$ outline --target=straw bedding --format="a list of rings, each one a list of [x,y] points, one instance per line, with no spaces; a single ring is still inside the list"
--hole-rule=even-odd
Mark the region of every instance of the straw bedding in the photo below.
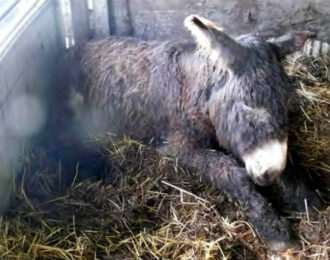
[[[13,181],[14,192],[11,207],[6,215],[0,219],[0,259],[6,259],[167,259],[329,259],[330,249],[330,207],[320,212],[293,213],[288,216],[292,220],[301,240],[301,248],[281,253],[270,252],[248,222],[243,211],[236,203],[217,191],[212,189],[201,181],[197,173],[181,168],[174,159],[160,156],[155,150],[129,138],[107,135],[89,140],[86,146],[99,147],[98,153],[109,166],[99,177],[89,178],[82,178],[80,166],[78,162],[73,170],[69,170],[58,161],[49,159],[47,148],[35,150],[25,155],[22,162],[24,166]],[[326,58],[312,58],[304,56],[294,56],[286,61],[285,66],[296,87],[294,98],[291,103],[290,150],[291,160],[302,165],[317,183],[323,184],[316,187],[325,200],[330,183],[325,181],[330,180],[330,60]]]

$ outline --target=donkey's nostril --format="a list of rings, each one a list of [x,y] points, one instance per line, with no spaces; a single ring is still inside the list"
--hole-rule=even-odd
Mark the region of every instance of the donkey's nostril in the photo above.
[[[263,176],[265,182],[266,181],[267,182],[271,180],[272,173],[270,171],[266,171]]]
[[[265,173],[260,176],[256,178],[256,183],[261,186],[267,186],[272,184],[274,180],[273,176],[274,176],[272,172],[270,171],[266,171]]]

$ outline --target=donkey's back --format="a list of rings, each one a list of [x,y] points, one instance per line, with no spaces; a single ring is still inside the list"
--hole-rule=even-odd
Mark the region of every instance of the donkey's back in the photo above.
[[[103,40],[88,43],[82,50],[81,65],[85,80],[83,89],[81,89],[84,99],[84,105],[92,110],[94,121],[96,112],[98,118],[108,129],[123,132],[137,138],[156,137],[168,133],[170,121],[178,117],[177,113],[179,109],[178,105],[181,87],[182,72],[180,68],[180,56],[185,52],[179,44],[164,42],[147,42],[131,38],[111,37]]]

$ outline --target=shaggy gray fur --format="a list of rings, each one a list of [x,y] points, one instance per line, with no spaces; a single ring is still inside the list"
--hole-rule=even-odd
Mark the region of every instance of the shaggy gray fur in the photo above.
[[[80,115],[82,123],[79,127],[80,132],[113,131],[128,135],[148,142],[152,139],[167,141],[167,149],[163,149],[175,156],[185,165],[197,169],[211,183],[240,202],[256,229],[274,249],[284,249],[291,245],[293,237],[288,222],[280,217],[267,200],[256,189],[240,160],[242,155],[271,139],[283,140],[287,135],[287,106],[291,90],[288,79],[281,66],[280,59],[284,53],[295,50],[304,42],[306,36],[303,32],[275,40],[270,43],[260,40],[253,36],[241,36],[236,39],[233,51],[230,44],[232,40],[210,24],[204,24],[195,17],[192,21],[203,30],[209,31],[212,39],[209,47],[169,42],[147,42],[131,38],[118,38],[114,37],[92,42],[75,52],[71,58],[71,66],[80,70],[80,75],[66,71],[67,76],[63,79],[66,86],[65,91],[74,89],[82,95],[84,103]],[[219,46],[225,49],[218,58],[214,50]],[[267,115],[255,113],[253,108],[263,108]],[[58,98],[64,94],[59,90]],[[225,38],[225,45],[220,39]],[[62,70],[68,68],[63,65]]]

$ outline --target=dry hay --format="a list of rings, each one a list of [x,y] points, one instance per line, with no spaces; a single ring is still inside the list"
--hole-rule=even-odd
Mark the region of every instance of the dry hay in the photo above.
[[[330,199],[329,195],[330,181],[330,56],[314,58],[298,54],[287,60],[286,69],[289,75],[293,77],[296,89],[290,112],[291,125],[290,126],[290,150],[291,154],[297,157],[298,163],[305,167],[313,179],[317,178],[322,180],[323,184],[321,188],[326,199]]]
[[[109,135],[108,138],[96,141],[105,144],[102,154],[116,161],[118,168],[110,177],[99,180],[79,180],[79,175],[57,196],[51,196],[58,188],[61,171],[34,173],[31,181],[29,165],[34,163],[28,162],[26,170],[15,191],[16,197],[11,211],[0,223],[0,255],[9,259],[17,257],[21,259],[152,259],[216,259],[233,256],[239,259],[256,259],[256,251],[265,254],[265,248],[247,222],[242,211],[218,192],[207,188],[195,173],[186,171],[178,166],[176,162],[169,158],[162,157],[155,151],[135,141],[126,138],[113,141],[113,137]],[[42,190],[42,197],[36,190]],[[33,159],[39,160],[39,155]]]
[[[280,254],[269,251],[248,222],[240,207],[221,193],[204,184],[196,173],[181,168],[175,160],[161,156],[154,150],[138,142],[124,137],[119,138],[109,134],[102,138],[93,140],[92,144],[101,144],[100,152],[113,167],[109,173],[98,179],[79,179],[81,169],[79,163],[72,172],[65,171],[59,162],[49,162],[46,151],[30,152],[25,158],[23,172],[13,181],[14,195],[11,208],[6,216],[0,218],[0,259],[122,259],[299,259],[329,259],[330,249],[330,207],[321,212],[290,215],[301,240],[301,248]],[[288,72],[296,78],[297,93],[291,113],[293,119],[291,128],[292,154],[297,154],[298,161],[311,172],[326,175],[329,171],[329,148],[327,136],[329,125],[328,115],[329,87],[328,60],[311,60],[305,57],[294,57],[286,65]],[[66,174],[75,176],[68,182],[63,181]]]

